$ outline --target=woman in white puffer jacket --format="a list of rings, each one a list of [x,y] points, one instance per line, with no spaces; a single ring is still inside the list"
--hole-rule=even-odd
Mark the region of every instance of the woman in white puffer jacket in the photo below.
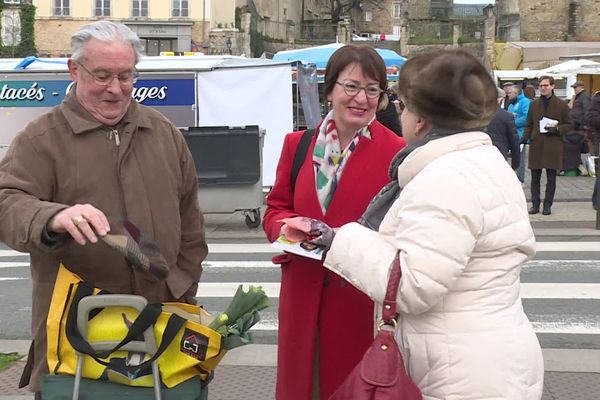
[[[399,196],[387,210],[377,232],[357,223],[344,224],[336,233],[325,260],[325,266],[343,277],[378,302],[383,301],[392,259],[399,253],[402,275],[397,301],[400,312],[398,338],[409,374],[422,391],[424,399],[466,400],[473,399],[539,400],[542,395],[544,366],[539,342],[523,310],[520,294],[520,274],[523,264],[535,255],[535,240],[528,216],[523,190],[515,174],[485,133],[481,132],[496,111],[496,88],[485,68],[471,55],[463,51],[453,50],[427,53],[413,57],[402,67],[399,84],[400,96],[406,107],[401,118],[403,134],[409,146],[397,156],[394,175],[401,190]],[[368,211],[378,210],[376,198]]]

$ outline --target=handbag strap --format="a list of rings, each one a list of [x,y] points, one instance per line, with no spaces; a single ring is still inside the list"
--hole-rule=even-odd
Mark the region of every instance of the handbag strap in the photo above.
[[[290,180],[291,191],[294,192],[297,178],[300,169],[305,160],[312,137],[315,133],[315,129],[307,129],[302,135],[297,147],[294,157],[292,165]]]
[[[399,254],[397,253],[393,261],[389,277],[386,293],[383,304],[382,311],[382,318],[385,323],[389,325],[395,325],[397,316],[396,307],[396,298],[401,276]]]
[[[113,353],[130,342],[142,336],[144,331],[155,323],[162,311],[162,306],[159,304],[148,304],[140,313],[129,329],[125,338],[112,349],[102,352],[97,352],[93,347],[81,334],[76,323],[79,301],[84,297],[93,294],[93,287],[86,282],[80,282],[75,290],[70,308],[68,312],[65,330],[65,333],[72,347],[80,353],[85,354],[93,358],[96,362],[105,366],[112,366],[115,360],[103,361]],[[130,371],[138,370],[148,366],[162,355],[167,348],[173,341],[181,329],[185,326],[186,320],[183,318],[173,313],[169,317],[164,330],[162,339],[156,351],[149,359],[138,365],[124,366],[120,367]]]

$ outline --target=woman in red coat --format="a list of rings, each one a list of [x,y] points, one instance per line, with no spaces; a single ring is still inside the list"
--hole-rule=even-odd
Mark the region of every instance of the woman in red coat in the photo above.
[[[359,218],[372,198],[389,181],[388,170],[391,159],[405,145],[404,140],[375,120],[375,112],[387,86],[386,68],[383,61],[372,47],[349,45],[338,49],[329,60],[326,70],[323,95],[331,104],[331,111],[316,129],[303,163],[298,173],[294,192],[290,183],[292,163],[302,132],[289,133],[285,138],[273,188],[268,197],[263,226],[269,240],[274,241],[281,232],[282,218],[304,216],[322,220],[332,227],[337,227]],[[277,400],[296,400],[327,399],[343,381],[358,362],[373,339],[374,327],[374,307],[369,298],[339,277],[325,269],[319,261],[286,253],[274,258],[273,262],[282,265],[279,307],[278,364],[276,395]]]

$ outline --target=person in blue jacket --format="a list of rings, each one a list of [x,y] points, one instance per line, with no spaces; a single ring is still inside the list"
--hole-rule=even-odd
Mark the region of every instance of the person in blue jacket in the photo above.
[[[508,95],[511,102],[507,110],[510,113],[514,115],[518,136],[520,141],[523,136],[523,133],[531,100],[524,95],[520,85],[516,84],[509,89]],[[527,145],[523,145],[521,151],[519,167],[517,171],[518,180],[524,183]]]

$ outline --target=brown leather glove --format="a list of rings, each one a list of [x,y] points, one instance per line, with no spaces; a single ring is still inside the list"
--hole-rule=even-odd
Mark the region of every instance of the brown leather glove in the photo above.
[[[130,264],[142,270],[150,273],[160,280],[164,280],[169,275],[169,268],[167,263],[162,255],[158,246],[155,242],[144,237],[138,227],[129,221],[108,217],[111,230],[108,234],[102,237],[102,240],[110,247],[120,252]]]

